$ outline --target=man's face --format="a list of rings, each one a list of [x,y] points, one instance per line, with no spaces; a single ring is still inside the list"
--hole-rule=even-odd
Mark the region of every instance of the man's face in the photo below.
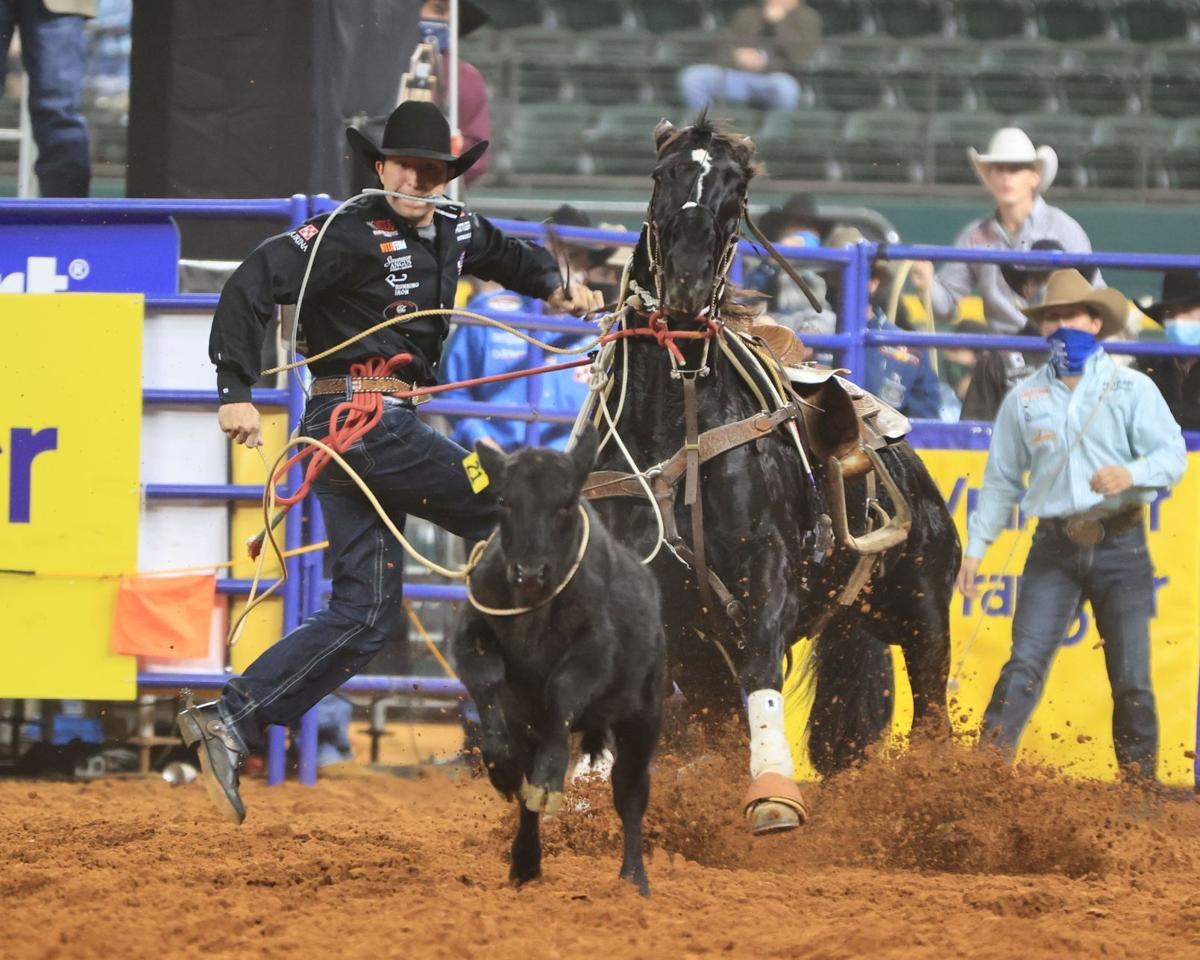
[[[385,190],[419,196],[435,196],[443,193],[449,178],[449,167],[445,161],[412,157],[387,157],[375,163],[376,171]],[[389,204],[396,213],[414,225],[423,225],[432,219],[434,209],[433,205],[388,197]]]
[[[1192,303],[1186,303],[1172,308],[1164,314],[1164,321],[1177,320],[1185,320],[1200,321],[1200,300]]]
[[[427,20],[448,20],[449,16],[449,0],[423,0],[420,13],[420,19]]]
[[[1072,305],[1048,308],[1041,316],[1039,320],[1039,326],[1042,336],[1047,338],[1060,328],[1064,327],[1090,333],[1094,335],[1099,333],[1103,323],[1100,318],[1094,317],[1084,308]]]
[[[992,163],[985,165],[985,179],[989,190],[998,205],[1009,206],[1031,201],[1041,183],[1041,176],[1034,164],[1016,164]]]

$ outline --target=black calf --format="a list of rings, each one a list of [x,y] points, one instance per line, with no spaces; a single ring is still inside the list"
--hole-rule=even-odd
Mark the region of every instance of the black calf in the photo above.
[[[540,876],[539,814],[560,806],[569,756],[569,732],[581,732],[584,752],[598,754],[611,731],[616,755],[612,778],[614,802],[624,827],[624,853],[620,874],[648,896],[649,887],[642,856],[641,827],[649,793],[649,766],[659,737],[665,677],[665,644],[657,583],[629,549],[612,539],[591,507],[581,502],[580,489],[594,462],[598,439],[590,427],[571,454],[540,449],[524,450],[511,457],[481,445],[476,448],[501,504],[498,536],[489,543],[469,582],[473,604],[464,605],[454,631],[453,650],[460,674],[480,713],[483,758],[494,787],[507,797],[519,797],[520,821],[512,852],[510,879],[520,884]],[[523,613],[500,613],[526,607]]]

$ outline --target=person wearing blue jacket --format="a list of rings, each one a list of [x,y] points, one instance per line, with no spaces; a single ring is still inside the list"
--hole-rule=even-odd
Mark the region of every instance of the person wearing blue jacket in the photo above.
[[[503,330],[489,326],[460,324],[447,344],[440,372],[440,381],[448,383],[580,359],[585,356],[549,354]],[[529,408],[543,414],[569,414],[572,418],[582,405],[588,392],[589,367],[583,366],[526,378],[495,382],[448,392],[442,396],[447,400],[468,400]],[[469,451],[478,440],[508,451],[524,446],[546,446],[563,450],[570,434],[572,423],[538,419],[527,421],[485,416],[460,417],[452,428],[451,438]],[[479,293],[466,306],[471,311],[493,316],[519,328],[522,314],[541,313],[537,301],[506,290]],[[556,347],[569,348],[586,344],[590,338],[584,334],[536,332],[532,335]]]
[[[557,421],[536,417],[531,421],[485,416],[462,417],[454,425],[451,438],[468,450],[481,440],[508,452],[522,446],[542,446],[564,449],[573,424],[561,415],[568,415],[571,422],[586,398],[590,373],[587,365],[526,378],[495,382],[446,392],[445,400],[470,400],[532,409],[540,415],[559,415]],[[438,378],[443,384],[582,359],[585,355],[548,353],[497,327],[460,323],[446,345]],[[542,312],[541,301],[506,290],[496,290],[479,293],[467,303],[467,310],[493,316],[520,329],[523,315]],[[548,243],[564,277],[583,277],[607,262],[616,248],[594,248],[578,243],[568,243],[551,234]],[[570,227],[592,227],[588,213],[564,203],[547,218],[546,223]],[[534,337],[558,348],[578,348],[595,338],[586,334],[534,331]]]

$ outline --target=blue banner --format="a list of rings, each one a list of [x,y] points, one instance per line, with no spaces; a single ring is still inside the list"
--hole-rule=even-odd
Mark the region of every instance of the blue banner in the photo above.
[[[0,293],[56,293],[137,292],[148,296],[176,294],[177,290],[177,264],[179,256],[179,235],[175,223],[169,220],[127,223],[71,223],[60,220],[42,223],[0,223]]]

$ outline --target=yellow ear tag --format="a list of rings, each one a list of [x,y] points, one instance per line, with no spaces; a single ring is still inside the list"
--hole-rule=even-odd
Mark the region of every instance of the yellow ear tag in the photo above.
[[[478,493],[484,490],[489,484],[489,478],[481,463],[477,452],[471,452],[462,462],[471,488],[474,493]]]

